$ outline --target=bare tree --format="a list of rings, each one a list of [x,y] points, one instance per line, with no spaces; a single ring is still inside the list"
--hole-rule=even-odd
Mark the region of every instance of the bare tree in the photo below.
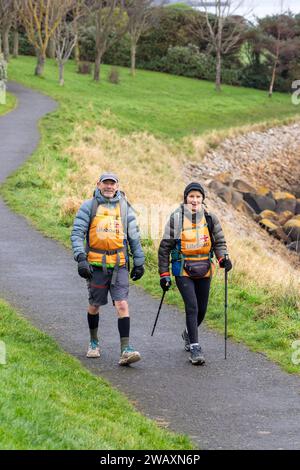
[[[2,36],[3,46],[3,50],[4,58],[7,62],[9,59],[10,52],[9,47],[9,33],[13,23],[16,13],[16,7],[15,0],[0,0],[0,36]],[[1,51],[1,45],[0,48]]]
[[[157,14],[158,8],[153,8],[153,0],[127,0],[125,3],[125,7],[128,17],[128,32],[130,36],[131,44],[131,73],[134,77],[136,68],[136,55],[137,45],[140,38],[143,33],[152,26],[157,18]]]
[[[127,31],[127,22],[125,18],[124,0],[88,0],[88,6],[89,12],[95,17],[96,35],[95,39],[96,45],[96,52],[94,74],[94,81],[100,81],[100,69],[103,55],[111,44],[113,40],[117,40]]]
[[[234,49],[240,41],[246,28],[246,23],[245,16],[251,12],[251,8],[242,16],[237,14],[243,6],[245,2],[244,0],[216,0],[212,2],[211,0],[203,0],[200,4],[204,9],[205,22],[200,17],[193,27],[193,33],[197,35],[203,40],[207,41],[211,49],[215,53],[216,59],[216,77],[215,82],[217,91],[221,91],[221,83],[222,61],[223,57]]]
[[[276,78],[277,71],[280,61],[280,52],[287,34],[288,33],[286,17],[286,13],[284,13],[284,0],[280,0],[280,13],[273,23],[273,25],[275,28],[275,38],[273,35],[273,41],[270,41],[270,45],[269,50],[273,56],[273,63],[271,79],[269,89],[269,97],[271,98],[273,95],[274,86]]]
[[[55,42],[56,46],[56,58],[59,68],[59,82],[62,87],[64,84],[64,68],[65,64],[69,59],[74,48],[77,42],[78,36],[78,20],[83,13],[83,10],[78,8],[78,5],[74,5],[71,17],[69,19],[66,17],[62,20],[55,32],[54,37]]]
[[[73,10],[74,20],[73,28],[76,35],[76,42],[74,48],[74,58],[77,65],[79,64],[80,58],[80,53],[79,36],[80,28],[82,25],[84,26],[87,19],[88,14],[89,16],[89,11],[88,6],[90,2],[89,0],[76,0],[76,2]]]
[[[19,13],[18,4],[17,0],[14,0],[14,6],[15,14],[13,20],[12,26],[13,34],[13,58],[17,58],[19,54],[19,27],[21,23]]]
[[[46,52],[50,38],[52,38],[58,26],[67,13],[72,7],[75,0],[18,0],[18,3],[23,24],[29,41],[35,48],[37,57],[37,64],[35,70],[35,75],[41,76],[43,72],[46,56]]]

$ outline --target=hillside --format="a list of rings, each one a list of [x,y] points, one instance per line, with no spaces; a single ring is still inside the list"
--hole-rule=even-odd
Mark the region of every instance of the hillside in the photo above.
[[[227,136],[235,137],[241,133],[263,130],[276,124],[292,122],[299,118],[299,109],[292,105],[288,95],[276,94],[271,101],[264,92],[226,86],[222,95],[216,95],[212,83],[141,71],[133,82],[126,69],[121,69],[121,85],[112,85],[105,80],[99,85],[92,82],[90,77],[76,75],[74,64],[68,64],[65,89],[58,88],[55,65],[48,63],[44,80],[32,76],[34,58],[21,58],[10,63],[10,76],[55,98],[60,104],[59,110],[43,120],[41,126],[43,138],[38,150],[26,165],[7,181],[1,192],[11,207],[29,218],[40,230],[69,246],[69,235],[73,217],[82,199],[90,197],[98,175],[104,170],[109,169],[118,173],[124,190],[143,219],[143,208],[153,206],[153,213],[159,213],[158,230],[144,237],[144,245],[147,255],[147,273],[141,282],[142,286],[156,296],[161,295],[157,277],[156,249],[166,215],[172,206],[180,201],[186,180],[202,175],[187,171],[191,164],[200,166],[208,150],[215,147]],[[290,371],[298,372],[299,368],[290,362],[292,340],[299,338],[299,272],[282,252],[267,253],[269,240],[267,235],[208,193],[209,207],[217,212],[224,227],[235,269],[230,275],[230,302],[231,312],[229,330],[231,336],[264,353]],[[215,279],[207,322],[219,329],[223,329],[223,279],[219,271]],[[182,305],[177,292],[174,287],[168,297],[169,302]],[[109,69],[104,67],[104,78]]]

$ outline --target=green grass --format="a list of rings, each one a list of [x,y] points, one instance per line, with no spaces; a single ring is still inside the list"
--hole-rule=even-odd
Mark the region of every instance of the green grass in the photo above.
[[[291,98],[288,94],[275,93],[272,99],[268,98],[267,92],[244,88],[224,85],[221,94],[216,93],[213,83],[153,72],[139,70],[133,80],[127,68],[119,68],[121,82],[118,86],[108,82],[107,77],[110,67],[103,66],[102,73],[103,79],[100,84],[93,82],[91,77],[75,73],[76,68],[73,62],[68,63],[66,69],[66,87],[59,87],[57,83],[57,68],[54,62],[47,61],[44,78],[33,77],[35,58],[23,57],[9,63],[9,77],[48,94],[61,103],[61,109],[55,119],[61,119],[66,112],[66,125],[88,119],[126,133],[145,130],[159,137],[178,139],[186,136],[203,134],[213,129],[218,130],[271,120],[299,116],[299,108],[291,103]]]
[[[271,290],[265,290],[257,284],[250,284],[246,290],[239,275],[233,271],[229,273],[228,288],[228,337],[236,341],[244,343],[254,351],[262,353],[278,364],[286,371],[290,373],[300,373],[300,365],[293,364],[291,359],[293,354],[292,343],[300,338],[300,313],[297,307],[297,299],[292,296],[281,297]],[[218,268],[211,284],[210,298],[206,318],[206,324],[224,335],[224,271]],[[147,259],[147,269],[144,276],[139,284],[152,295],[159,299],[162,295],[157,274],[157,256],[150,242],[144,242],[144,248]],[[184,311],[184,304],[173,279],[173,284],[165,298],[165,302],[179,307]]]
[[[121,69],[121,85],[112,85],[105,80],[109,67],[103,67],[104,81],[99,84],[92,83],[90,77],[77,75],[73,63],[68,64],[65,89],[57,85],[56,68],[51,62],[47,65],[44,78],[33,77],[34,59],[26,57],[11,62],[9,70],[10,76],[57,99],[60,105],[57,111],[43,119],[41,123],[42,138],[39,148],[23,167],[10,177],[1,189],[1,193],[12,209],[28,218],[40,231],[70,247],[69,238],[73,216],[61,217],[59,201],[63,194],[68,172],[80,172],[64,149],[73,142],[75,124],[86,121],[116,129],[120,132],[127,133],[146,130],[164,139],[175,139],[180,145],[180,138],[241,125],[296,116],[300,109],[292,105],[289,95],[275,94],[271,101],[264,92],[248,89],[225,86],[221,95],[216,94],[212,83],[150,72],[138,71],[137,77],[133,81],[127,69]],[[274,292],[266,292],[259,285],[249,285],[246,291],[244,279],[230,274],[229,334],[237,341],[242,341],[254,350],[262,352],[290,372],[300,372],[300,367],[291,363],[292,347],[293,340],[299,338],[300,316],[296,300],[291,296],[281,297]],[[223,280],[217,276],[213,285],[207,320],[209,325],[223,332]],[[140,285],[157,297],[161,295],[158,283],[156,254],[151,243],[143,242],[147,255],[147,271]],[[175,288],[166,296],[169,302],[182,306],[181,298]]]
[[[193,449],[190,439],[159,428],[156,424],[135,411],[124,396],[111,387],[107,382],[91,374],[75,359],[63,352],[53,340],[33,327],[4,302],[0,300],[0,340],[5,342],[7,353],[6,365],[0,365],[0,381],[1,385],[0,404],[0,450],[58,449],[65,450],[80,449],[84,450],[95,449],[109,450],[120,449]]]
[[[7,92],[6,95],[6,103],[4,104],[0,104],[0,116],[5,114],[11,111],[16,107],[17,103],[16,97],[13,95]]]

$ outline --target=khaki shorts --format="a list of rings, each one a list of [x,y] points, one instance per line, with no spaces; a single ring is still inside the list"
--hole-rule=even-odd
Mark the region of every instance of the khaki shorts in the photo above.
[[[93,275],[92,279],[87,281],[87,284],[89,296],[89,304],[93,306],[102,306],[108,304],[108,291],[110,295],[113,302],[115,301],[128,300],[129,286],[129,274],[126,266],[120,267],[118,273],[116,281],[112,287],[111,282],[113,271],[114,270],[108,269],[106,273],[104,273],[101,267],[93,266]]]

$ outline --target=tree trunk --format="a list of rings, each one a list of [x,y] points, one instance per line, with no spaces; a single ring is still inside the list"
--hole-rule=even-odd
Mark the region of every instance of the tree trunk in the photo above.
[[[2,35],[0,30],[0,55],[2,52]]]
[[[77,39],[74,49],[74,58],[77,65],[79,64],[80,60],[80,50],[79,43],[78,39]]]
[[[10,52],[9,47],[9,35],[10,27],[6,28],[5,28],[3,32],[3,50],[4,58],[8,63],[9,59]]]
[[[38,76],[42,76],[43,74],[45,62],[45,54],[40,51],[38,51],[37,58],[37,62],[35,70],[35,75]]]
[[[55,59],[55,51],[56,47],[55,40],[52,36],[49,40],[49,41],[47,49],[47,57],[51,59]]]
[[[100,74],[101,62],[103,54],[103,52],[99,50],[99,51],[96,52],[95,64],[94,73],[94,80],[98,82],[100,81]]]
[[[60,86],[64,86],[64,65],[63,61],[60,61],[59,64],[59,82]]]
[[[221,70],[222,66],[221,55],[220,51],[217,51],[216,69],[216,91],[220,92],[221,90]]]
[[[136,43],[133,41],[132,40],[131,47],[131,75],[134,76],[135,76],[136,70]]]
[[[271,98],[273,94],[273,91],[275,82],[276,74],[277,63],[275,63],[273,68],[271,82],[270,81],[269,94],[269,98]]]
[[[18,57],[19,53],[19,34],[17,30],[14,31],[13,44],[13,57],[16,58]]]

